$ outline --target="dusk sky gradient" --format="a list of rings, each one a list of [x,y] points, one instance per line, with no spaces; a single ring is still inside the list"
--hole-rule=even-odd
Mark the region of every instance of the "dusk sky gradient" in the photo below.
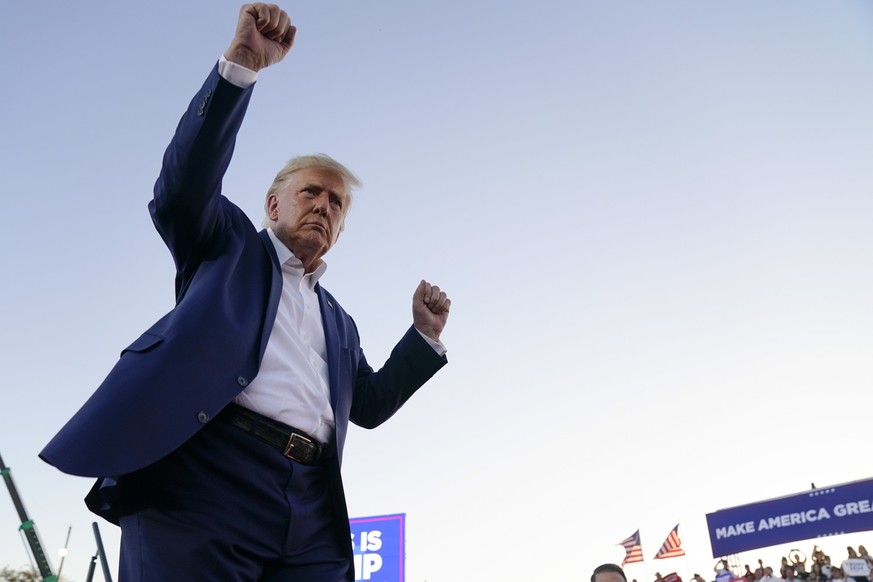
[[[873,356],[873,4],[867,0],[538,0],[412,2],[333,0],[282,4],[299,28],[295,46],[285,61],[261,73],[223,190],[259,224],[264,194],[276,171],[293,155],[324,151],[350,167],[364,180],[322,282],[356,320],[369,362],[380,365],[411,322],[411,294],[422,277],[443,287],[454,301],[444,337],[450,363],[384,426],[349,433],[343,469],[351,516],[405,513],[408,582],[585,581],[597,564],[623,559],[619,542],[640,528],[646,564],[627,567],[629,577],[649,582],[656,571],[713,576],[706,512],[873,476],[869,452]],[[69,526],[73,526],[64,578],[83,582],[95,547],[90,523],[99,521],[112,567],[118,560],[118,529],[88,513],[82,501],[92,480],[64,475],[36,458],[39,451],[97,387],[125,347],[173,305],[173,264],[145,208],[178,118],[232,37],[240,3],[221,0],[45,2],[0,4],[0,45],[5,56],[0,114],[0,177],[4,202],[1,359],[6,378],[0,420],[0,448],[55,566]],[[27,564],[14,507],[0,494],[0,567]],[[790,547],[810,555],[814,540],[742,554],[741,563],[777,565]],[[651,561],[676,522],[687,557]],[[839,560],[848,544],[873,543],[870,533],[818,541]]]

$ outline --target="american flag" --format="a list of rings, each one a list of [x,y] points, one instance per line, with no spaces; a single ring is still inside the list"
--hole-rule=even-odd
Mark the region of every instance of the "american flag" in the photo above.
[[[685,555],[684,551],[681,547],[681,541],[678,534],[678,529],[679,525],[677,524],[667,537],[654,559],[662,559],[676,557]]]
[[[626,555],[621,564],[623,566],[629,563],[642,562],[643,560],[639,529],[629,537],[618,544],[623,546],[626,552]]]

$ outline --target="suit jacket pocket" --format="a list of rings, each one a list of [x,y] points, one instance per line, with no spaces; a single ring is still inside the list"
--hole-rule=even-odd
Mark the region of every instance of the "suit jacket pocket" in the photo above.
[[[121,352],[121,356],[128,352],[141,353],[145,353],[153,349],[164,341],[164,337],[147,332],[146,332]]]

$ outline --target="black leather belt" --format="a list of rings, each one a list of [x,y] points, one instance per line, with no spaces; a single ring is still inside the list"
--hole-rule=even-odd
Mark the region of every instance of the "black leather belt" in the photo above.
[[[299,463],[307,465],[315,465],[326,456],[324,446],[302,431],[269,418],[231,402],[216,418],[233,425],[253,435],[271,446],[286,457]]]

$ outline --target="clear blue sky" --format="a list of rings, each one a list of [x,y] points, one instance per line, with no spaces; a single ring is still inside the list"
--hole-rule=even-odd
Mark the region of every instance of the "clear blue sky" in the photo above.
[[[647,561],[678,521],[687,556],[628,572],[641,580],[661,571],[713,573],[704,514],[721,508],[872,476],[868,447],[873,378],[873,4],[863,0],[760,0],[753,2],[684,0],[407,2],[340,0],[283,4],[299,27],[297,43],[285,62],[261,74],[224,191],[259,222],[263,195],[275,171],[293,154],[325,151],[353,168],[365,181],[322,281],[356,319],[369,361],[381,363],[410,322],[410,298],[418,279],[427,278],[448,290],[454,305],[445,335],[450,364],[393,419],[375,431],[354,430],[348,438],[344,472],[352,516],[407,513],[407,580],[418,582],[581,580],[600,562],[622,560],[617,542],[641,528]],[[3,202],[0,362],[4,371],[0,447],[55,564],[69,525],[74,526],[64,574],[82,582],[94,547],[90,516],[81,500],[91,481],[63,475],[37,459],[37,453],[100,383],[124,346],[173,305],[173,265],[145,210],[164,150],[182,111],[232,37],[239,4],[225,0],[127,2],[87,1],[0,4],[0,46],[5,54],[0,115],[0,180]],[[0,566],[27,563],[12,505],[0,491]],[[873,544],[873,534],[822,544],[840,559],[848,542]],[[118,532],[101,521],[109,557],[117,561]],[[784,547],[740,557],[777,565]]]

